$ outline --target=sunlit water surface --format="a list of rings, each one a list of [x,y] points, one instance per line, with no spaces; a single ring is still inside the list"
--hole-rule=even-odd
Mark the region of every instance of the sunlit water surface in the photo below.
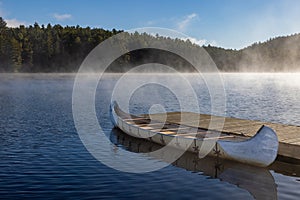
[[[74,80],[74,75],[60,74],[13,75],[9,74],[0,74],[0,198],[54,198],[58,199],[133,198],[155,199],[170,198],[247,199],[298,199],[300,195],[300,166],[278,163],[268,169],[255,168],[228,162],[219,165],[213,160],[195,162],[195,156],[189,154],[184,156],[175,163],[158,171],[142,174],[126,173],[109,168],[92,157],[83,145],[75,129],[72,112],[72,92]],[[226,108],[223,114],[227,116],[297,125],[300,126],[300,74],[222,74],[226,96],[224,100]],[[100,124],[108,138],[116,145],[115,154],[120,149],[124,149],[128,156],[138,156],[141,149],[136,147],[137,143],[146,148],[155,148],[148,143],[128,137],[114,128],[109,118],[108,109],[111,92],[119,75],[109,75],[103,79],[97,90],[96,99],[96,106],[97,114]],[[141,88],[132,95],[130,109],[131,113],[143,113],[148,111],[152,104],[163,104],[166,111],[175,111],[180,108],[176,99],[176,94],[170,92],[159,86],[152,86]],[[196,91],[201,113],[211,113],[210,94],[204,82],[195,78],[191,75],[185,75],[191,82]],[[151,75],[137,75],[135,78],[146,78]],[[161,78],[168,75],[152,75]],[[172,75],[170,80],[174,81]]]

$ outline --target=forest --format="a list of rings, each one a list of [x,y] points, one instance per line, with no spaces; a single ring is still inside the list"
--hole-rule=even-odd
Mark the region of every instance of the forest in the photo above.
[[[76,72],[84,59],[92,49],[93,49],[100,43],[110,37],[123,31],[114,29],[110,30],[106,30],[99,28],[95,28],[75,26],[65,26],[48,24],[47,26],[36,23],[27,27],[23,25],[16,28],[7,27],[6,23],[0,16],[0,72]],[[293,34],[293,35],[269,39],[268,41],[255,43],[252,45],[239,50],[227,49],[208,45],[203,47],[209,54],[216,64],[219,70],[226,72],[250,72],[254,71],[265,72],[300,71],[300,34]],[[132,66],[158,60],[166,60],[166,64],[171,64],[177,70],[185,72],[191,72],[195,69],[184,60],[166,52],[150,49],[142,49],[144,50],[133,51],[122,56],[115,61],[110,69],[111,72],[121,72],[129,70]],[[175,47],[179,45],[190,50],[197,48],[202,48],[186,40],[186,41],[145,34],[138,34],[139,41],[144,42],[148,40],[166,40]],[[170,59],[173,63],[167,63]]]

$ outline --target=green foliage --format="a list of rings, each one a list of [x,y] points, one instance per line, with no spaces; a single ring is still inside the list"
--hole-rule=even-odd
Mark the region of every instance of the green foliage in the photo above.
[[[53,25],[41,26],[37,23],[30,27],[21,26],[17,28],[8,28],[5,21],[0,17],[0,72],[76,72],[83,60],[93,48],[94,48],[101,42],[112,36],[121,32],[114,29],[110,31],[102,29],[96,28],[73,26],[62,27],[61,25]],[[225,49],[208,45],[204,47],[221,71],[274,71],[299,70],[300,56],[300,35],[296,34],[291,36],[274,38],[263,43],[256,43],[244,49],[238,50]],[[185,72],[190,72],[195,69],[182,58],[165,51],[152,49],[143,49],[126,53],[112,63],[108,71],[115,72],[121,72],[126,71],[137,65],[159,61],[163,64],[172,66],[177,70]],[[188,40],[173,39],[159,36],[160,35],[153,36],[146,34],[140,34],[136,32],[134,35],[141,44],[146,44],[150,41],[159,44],[163,40],[174,48],[179,48],[187,52],[194,52],[200,47],[192,43]],[[125,45],[119,44],[123,50],[129,49]],[[124,37],[128,37],[130,33],[126,33]]]
[[[20,42],[14,38],[12,38],[11,41],[11,58],[13,65],[13,71],[15,72],[19,72],[22,64],[22,59],[21,55],[22,51],[22,46]]]
[[[214,47],[204,47],[213,59],[220,70],[225,71],[230,71],[249,72],[253,71],[258,72],[275,72],[296,71],[300,71],[300,34],[295,34],[290,36],[280,37],[274,38],[262,43],[255,43],[250,46],[240,50],[231,50]]]
[[[53,25],[49,24],[45,27],[44,25],[40,26],[37,22],[32,26],[27,27],[21,26],[17,28],[7,28],[4,20],[0,16],[0,72],[72,72],[76,71],[87,54],[98,44],[112,35],[121,32],[116,30],[110,31],[99,29],[84,28],[71,26],[63,27],[59,25]]]
[[[7,24],[1,16],[0,19],[0,33],[2,33],[2,30],[5,29]]]

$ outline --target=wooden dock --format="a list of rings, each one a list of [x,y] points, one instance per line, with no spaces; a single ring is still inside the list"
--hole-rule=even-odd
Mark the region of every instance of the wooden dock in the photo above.
[[[151,119],[158,121],[165,121],[173,123],[179,123],[185,125],[195,126],[195,120],[199,119],[199,128],[208,129],[211,124],[214,124],[213,130],[220,131],[224,133],[229,133],[233,134],[246,136],[250,137],[254,136],[261,126],[264,125],[268,126],[275,130],[278,136],[279,144],[278,159],[290,162],[300,163],[300,126],[287,125],[281,124],[273,123],[251,120],[247,120],[234,118],[214,116],[205,114],[200,114],[188,112],[172,112],[168,113],[156,114],[151,114]],[[213,120],[214,123],[209,123]]]

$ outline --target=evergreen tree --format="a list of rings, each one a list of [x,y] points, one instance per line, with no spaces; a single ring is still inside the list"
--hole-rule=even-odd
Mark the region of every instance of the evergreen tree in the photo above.
[[[17,28],[8,28],[6,22],[0,16],[0,72],[75,72],[87,54],[100,43],[110,37],[121,32],[115,29],[109,30],[88,27],[84,28],[78,26],[69,26],[63,27],[58,24],[53,26],[49,24],[46,26],[35,23],[27,27],[22,25]],[[295,34],[290,36],[274,38],[264,42],[259,42],[240,50],[225,49],[209,45],[204,47],[221,71],[252,71],[256,70],[267,71],[281,71],[286,69],[299,70],[300,62],[300,34]],[[191,72],[195,69],[184,60],[165,51],[149,49],[140,50],[129,52],[117,59],[108,70],[115,72],[126,71],[135,66],[143,63],[160,61],[164,64],[171,65],[179,71]],[[200,47],[194,44],[189,40],[174,39],[158,35],[154,36],[144,33],[135,32],[133,35],[138,42],[142,45],[146,45],[150,42],[160,45],[163,41],[173,48],[179,48],[191,55]],[[126,51],[129,47],[117,41],[113,41],[118,43],[120,49]],[[123,36],[126,40],[131,34],[126,32]]]
[[[22,52],[22,47],[19,41],[14,38],[12,38],[11,41],[11,57],[13,65],[13,71],[15,72],[19,72],[21,68],[22,64],[22,56],[21,58]]]

